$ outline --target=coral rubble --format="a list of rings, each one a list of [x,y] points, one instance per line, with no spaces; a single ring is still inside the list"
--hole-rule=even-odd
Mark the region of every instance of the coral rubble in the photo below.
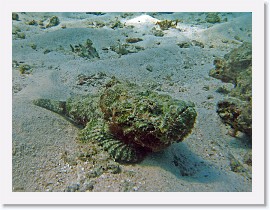
[[[173,20],[175,21],[171,20],[162,20],[164,21],[159,21],[155,24],[159,25],[160,29],[163,30],[168,30],[170,28],[176,28],[178,21],[179,20]]]
[[[98,53],[95,47],[93,47],[93,42],[89,39],[87,39],[84,45],[80,44],[74,46],[74,47],[70,44],[71,49],[73,53],[81,57],[89,59],[100,58]]]
[[[217,13],[213,12],[209,12],[209,14],[208,12],[205,18],[205,21],[209,23],[217,23],[221,22],[221,20]]]
[[[60,22],[58,17],[56,16],[54,16],[50,18],[49,21],[49,22],[46,26],[46,28],[48,28],[59,25]]]
[[[18,27],[14,26],[12,28],[12,34],[15,39],[18,39],[16,38],[21,39],[25,39],[26,37],[25,33],[20,31],[22,30]]]
[[[19,72],[22,74],[29,74],[30,73],[32,68],[31,67],[30,65],[26,64],[21,64],[19,67]]]
[[[219,115],[225,123],[230,125],[236,131],[240,131],[245,133],[251,137],[252,131],[252,47],[251,43],[244,42],[239,48],[233,50],[222,58],[215,59],[214,62],[215,68],[209,71],[210,76],[214,77],[221,80],[225,82],[233,83],[235,86],[228,95],[229,97],[222,101],[218,102],[218,107],[217,111]]]
[[[189,48],[193,46],[204,48],[204,44],[203,43],[196,40],[192,40],[191,42],[189,41],[184,41],[180,43],[177,43],[177,45],[181,48]]]
[[[144,39],[138,38],[127,38],[126,41],[128,43],[136,43],[141,41]]]
[[[119,55],[121,56],[122,55],[126,55],[130,53],[136,53],[140,51],[144,50],[144,48],[140,46],[133,45],[126,43],[123,44],[119,43],[118,44],[110,47],[111,50],[115,52]]]
[[[37,21],[35,20],[31,20],[24,23],[28,25],[33,25],[34,26],[38,25]]]

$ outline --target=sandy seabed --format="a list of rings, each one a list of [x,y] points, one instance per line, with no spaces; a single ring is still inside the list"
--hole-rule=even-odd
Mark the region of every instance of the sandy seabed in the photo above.
[[[222,82],[209,76],[209,70],[214,68],[213,61],[216,57],[222,57],[233,49],[238,47],[245,41],[251,42],[251,13],[219,13],[221,23],[209,23],[204,20],[207,13],[19,13],[19,20],[13,20],[13,49],[12,53],[13,65],[12,73],[13,83],[12,141],[13,151],[13,191],[25,191],[29,192],[44,191],[83,191],[104,192],[117,191],[160,192],[239,192],[252,191],[252,168],[244,162],[245,155],[252,150],[250,140],[240,132],[234,137],[230,135],[230,127],[223,124],[216,112],[216,103],[226,96],[216,91],[219,87],[233,88],[232,84]],[[87,161],[79,161],[77,154],[80,149],[76,140],[79,128],[61,116],[33,104],[32,99],[45,98],[63,101],[72,96],[99,92],[107,81],[113,77],[122,80],[127,80],[179,99],[194,102],[198,116],[192,132],[183,142],[173,144],[163,151],[148,155],[142,162],[135,164],[119,164],[120,171],[102,171],[95,175],[89,175],[91,167]],[[87,39],[91,40],[100,58],[86,59],[73,52],[71,47],[85,43]],[[140,38],[140,42],[128,43],[130,52],[120,54],[113,50],[113,46],[125,44],[127,38]],[[179,20],[176,26],[161,31],[156,21],[165,20]],[[52,16],[58,16],[60,24],[50,27],[45,27]],[[241,171],[232,170],[232,161],[241,164]],[[78,75],[85,75],[88,79],[86,83],[78,81]],[[182,47],[181,43],[190,43],[189,47]],[[24,73],[20,67],[27,64]],[[163,36],[155,32],[162,32]]]

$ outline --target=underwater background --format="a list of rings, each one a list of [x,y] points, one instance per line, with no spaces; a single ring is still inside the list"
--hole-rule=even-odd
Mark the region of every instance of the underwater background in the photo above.
[[[12,169],[13,191],[84,192],[221,192],[252,192],[252,121],[251,117],[252,33],[252,13],[174,13],[170,12],[142,13],[108,13],[98,12],[76,13],[43,13],[13,12],[12,17],[12,89],[13,93],[12,132]]]

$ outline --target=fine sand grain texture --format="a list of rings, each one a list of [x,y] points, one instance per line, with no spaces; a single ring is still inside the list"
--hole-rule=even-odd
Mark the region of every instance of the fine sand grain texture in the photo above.
[[[222,57],[233,49],[239,47],[244,41],[251,42],[251,13],[218,13],[219,22],[206,22],[207,13],[17,13],[19,17],[13,20],[12,72],[13,82],[12,144],[13,148],[13,191],[21,191],[34,192],[38,191],[61,192],[65,191],[122,192],[224,192],[252,192],[252,166],[248,158],[251,153],[251,139],[239,131],[234,137],[230,127],[224,124],[216,112],[216,103],[227,96],[215,90],[221,87],[231,90],[234,86],[209,76],[209,71],[214,67],[213,62],[215,58]],[[115,163],[102,148],[96,145],[98,153],[92,154],[93,146],[77,142],[77,134],[81,128],[58,114],[34,105],[32,101],[39,98],[43,98],[63,101],[72,96],[92,94],[99,94],[107,82],[115,77],[119,80],[132,82],[155,91],[169,95],[177,99],[194,102],[197,113],[196,123],[190,135],[182,142],[173,144],[160,152],[149,154],[142,162],[134,164],[125,164]],[[92,42],[92,48],[97,52],[90,55],[83,47],[89,38]],[[173,20],[172,24],[164,30],[158,23],[163,20]],[[53,16],[58,17],[58,22],[48,23]]]

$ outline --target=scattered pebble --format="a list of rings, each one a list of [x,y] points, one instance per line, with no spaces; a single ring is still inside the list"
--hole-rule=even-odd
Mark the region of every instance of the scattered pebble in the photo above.
[[[126,41],[128,43],[136,43],[144,40],[140,38],[127,38]]]
[[[148,64],[146,67],[146,70],[150,72],[154,71],[153,70],[153,66],[152,66]]]

